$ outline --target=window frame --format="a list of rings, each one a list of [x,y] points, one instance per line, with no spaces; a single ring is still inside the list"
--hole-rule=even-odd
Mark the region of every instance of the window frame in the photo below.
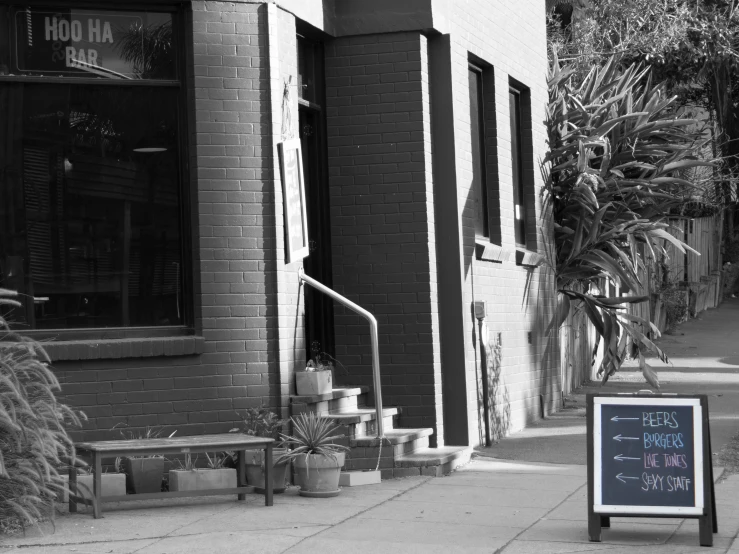
[[[514,240],[516,249],[531,252],[537,252],[536,206],[534,186],[534,174],[531,105],[530,89],[522,84],[509,77],[509,104],[511,177],[514,214]],[[515,131],[513,127],[514,117],[516,124]]]
[[[483,207],[483,234],[475,233],[475,239],[476,243],[502,246],[498,160],[497,112],[496,107],[494,66],[469,53],[468,58],[468,98],[470,102],[470,141],[476,140],[472,136],[473,129],[471,100],[473,91],[469,87],[469,73],[473,72],[477,74],[477,114],[478,138],[480,157],[480,184],[475,194],[480,196]],[[476,210],[475,217],[476,222],[479,216]],[[471,143],[470,148],[471,155],[473,150]],[[473,158],[472,163],[476,163]]]
[[[476,228],[479,219],[482,229],[480,234],[475,229],[475,237],[490,239],[490,216],[487,179],[486,148],[485,134],[486,130],[485,119],[483,72],[481,68],[468,61],[468,74],[470,109],[470,134],[471,146],[470,150],[473,168],[473,177],[477,171],[475,165],[479,164],[479,182],[475,184],[475,195],[479,200],[481,205],[475,212]],[[472,114],[472,101],[474,95],[476,99],[476,114]],[[475,142],[477,142],[477,150],[479,159],[475,161]],[[472,89],[472,75],[475,75],[475,90]],[[477,133],[474,132],[474,119],[477,119]]]
[[[75,8],[122,12],[137,12],[146,11],[171,13],[174,32],[174,61],[177,79],[171,80],[140,79],[130,80],[117,80],[85,77],[16,75],[0,75],[0,85],[13,84],[143,87],[147,88],[160,87],[175,89],[177,97],[178,155],[182,272],[182,319],[184,323],[180,325],[41,329],[15,329],[24,335],[37,340],[55,339],[59,341],[102,340],[188,336],[200,334],[202,330],[200,325],[199,276],[194,270],[199,266],[198,236],[197,183],[195,167],[194,120],[194,95],[189,85],[194,77],[192,41],[187,39],[193,35],[191,6],[175,0],[159,0],[153,4],[136,3],[112,9],[109,3],[83,1],[73,3]],[[64,1],[37,0],[22,4],[16,1],[0,0],[0,4],[8,7],[11,14],[13,9],[22,7],[45,8],[59,7]],[[13,19],[9,18],[8,24],[10,28],[8,35],[9,47],[12,54],[16,31]]]

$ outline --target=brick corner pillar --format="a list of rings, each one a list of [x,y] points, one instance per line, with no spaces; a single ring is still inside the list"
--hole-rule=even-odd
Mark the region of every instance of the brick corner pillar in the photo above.
[[[440,385],[441,378],[433,194],[427,38],[416,31],[334,39],[326,45],[328,151],[333,257],[333,280],[336,290],[373,313],[378,319],[384,404],[402,408],[400,423],[403,427],[434,427],[436,440],[442,419]],[[337,357],[348,369],[352,384],[372,384],[368,326],[364,320],[336,306],[335,314]]]

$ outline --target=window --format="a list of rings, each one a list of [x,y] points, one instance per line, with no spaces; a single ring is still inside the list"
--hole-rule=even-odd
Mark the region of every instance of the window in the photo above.
[[[485,128],[484,117],[482,71],[477,67],[470,65],[468,73],[469,79],[470,118],[471,132],[472,180],[472,187],[476,205],[475,216],[475,235],[489,238],[489,218],[485,166],[485,149],[484,132]]]
[[[471,188],[475,204],[475,234],[478,239],[500,244],[500,225],[497,180],[496,134],[493,71],[492,67],[476,62],[468,65],[470,117],[470,147],[472,166]]]
[[[66,8],[0,6],[0,29],[12,29],[10,47],[0,51],[0,286],[19,291],[23,306],[6,315],[18,329],[64,329],[157,326],[179,326],[185,323],[183,206],[179,116],[181,102],[175,59],[173,13],[108,11],[100,9],[77,10]]]
[[[516,245],[531,250],[535,250],[535,230],[530,230],[529,225],[534,221],[533,206],[533,194],[532,177],[533,163],[531,151],[530,126],[530,110],[528,90],[517,87],[510,87],[509,94],[512,176],[514,203],[514,232]]]

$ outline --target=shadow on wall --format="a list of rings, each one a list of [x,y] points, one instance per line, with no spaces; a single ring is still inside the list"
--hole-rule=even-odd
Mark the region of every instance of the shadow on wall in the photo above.
[[[484,406],[487,406],[487,425],[490,441],[497,441],[507,435],[510,427],[511,410],[508,387],[502,383],[502,354],[501,333],[497,332],[493,337],[483,335],[483,343],[485,355],[484,367],[486,372],[485,379],[487,386],[479,389],[480,398],[479,403],[485,402]],[[485,437],[481,437],[480,444],[485,444]]]
[[[548,265],[541,265],[538,269],[529,271],[525,290],[524,301],[527,311],[533,311],[533,322],[529,344],[529,350],[532,357],[541,369],[539,384],[540,417],[545,417],[548,413],[550,403],[553,408],[555,395],[559,394],[561,387],[559,371],[559,330],[557,326],[556,307],[556,290],[553,273]],[[531,293],[535,282],[537,287],[535,297]],[[534,272],[538,272],[538,279],[534,279]]]

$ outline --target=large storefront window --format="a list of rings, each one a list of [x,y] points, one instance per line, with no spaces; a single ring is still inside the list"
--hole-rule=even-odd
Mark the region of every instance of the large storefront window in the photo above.
[[[125,81],[135,79],[174,79],[171,14],[106,12],[102,10],[11,9],[0,6],[0,22],[14,30],[14,41],[6,54],[6,78],[0,76],[0,286],[19,291],[23,305],[7,315],[18,329],[53,329],[183,325],[183,250],[179,137],[179,86],[126,86]],[[23,75],[44,76],[50,74],[66,78],[28,79]],[[64,52],[64,60],[50,54]],[[97,85],[90,77],[107,83]],[[0,74],[4,68],[0,53]]]

